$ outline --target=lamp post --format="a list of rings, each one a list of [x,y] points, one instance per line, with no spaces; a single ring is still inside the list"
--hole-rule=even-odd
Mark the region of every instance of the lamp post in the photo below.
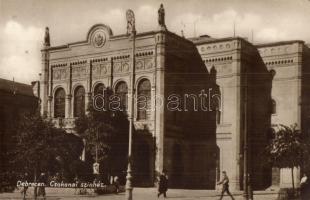
[[[128,158],[127,174],[126,179],[126,200],[132,200],[132,193],[133,189],[132,182],[132,165],[131,167],[132,158],[131,160],[132,154],[132,145],[133,125],[134,115],[135,85],[135,36],[136,38],[135,21],[134,14],[132,10],[127,10],[126,14],[127,22],[127,34],[130,34],[130,38],[132,39],[132,60],[131,81],[131,89],[129,111],[130,111],[129,116],[129,137]]]

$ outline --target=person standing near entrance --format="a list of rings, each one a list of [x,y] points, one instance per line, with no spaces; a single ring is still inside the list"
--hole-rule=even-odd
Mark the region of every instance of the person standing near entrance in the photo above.
[[[223,171],[222,173],[223,177],[221,181],[216,184],[218,185],[222,184],[222,190],[220,200],[222,200],[223,197],[225,192],[230,196],[232,200],[234,200],[234,198],[230,192],[229,189],[229,179],[227,175],[226,171]]]
[[[159,198],[162,193],[165,199],[166,197],[166,193],[168,189],[168,177],[166,173],[168,172],[165,170],[164,169],[159,177],[158,192],[158,196],[157,194],[158,198]]]

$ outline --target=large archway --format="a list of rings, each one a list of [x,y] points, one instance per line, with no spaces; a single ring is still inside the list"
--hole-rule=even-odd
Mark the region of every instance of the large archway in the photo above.
[[[154,141],[152,137],[147,130],[139,130],[135,132],[133,139],[133,159],[132,157],[133,164],[134,186],[142,187],[146,187],[153,186],[154,182],[154,168],[155,164],[154,145]]]

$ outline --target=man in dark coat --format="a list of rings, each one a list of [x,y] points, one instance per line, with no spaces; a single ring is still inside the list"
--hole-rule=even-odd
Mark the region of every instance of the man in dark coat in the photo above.
[[[38,180],[38,183],[44,183],[44,185],[48,184],[47,183],[47,178],[45,173],[41,173],[41,174]],[[41,196],[42,195],[45,200],[46,195],[45,188],[45,186],[44,186],[39,186],[38,196]]]
[[[28,186],[24,186],[21,192],[23,196],[23,199],[26,199],[27,192],[28,188]],[[22,178],[23,183],[24,182],[28,182],[29,181],[28,178],[29,180],[28,173],[25,173],[23,177]]]
[[[218,185],[222,184],[222,190],[220,200],[222,200],[223,197],[225,192],[230,196],[232,200],[234,200],[234,198],[230,192],[229,189],[229,179],[226,173],[226,171],[223,171],[222,173],[223,177],[221,181],[216,184]]]
[[[165,171],[164,169],[159,177],[158,192],[158,196],[157,194],[158,198],[159,198],[162,193],[165,199],[166,197],[166,193],[168,189],[168,177],[166,173],[166,169]]]

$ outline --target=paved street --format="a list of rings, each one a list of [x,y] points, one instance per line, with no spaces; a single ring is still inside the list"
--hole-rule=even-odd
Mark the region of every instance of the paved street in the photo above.
[[[115,194],[110,194],[102,195],[98,196],[93,194],[85,195],[74,195],[74,189],[65,189],[47,188],[47,200],[55,200],[70,199],[83,200],[90,199],[95,200],[99,199],[106,200],[125,200],[125,193]],[[203,199],[214,200],[219,199],[219,192],[214,191],[202,190],[190,190],[170,189],[167,194],[168,199],[173,199],[190,200]],[[156,188],[135,188],[133,194],[134,200],[148,200],[157,199],[156,192]],[[257,200],[276,200],[276,196],[275,192],[259,191],[261,192],[255,192],[254,199]],[[4,193],[0,194],[0,199],[10,200],[17,199],[22,199],[19,191],[12,193]],[[242,193],[238,192],[239,193],[234,193],[235,199],[238,200],[244,199],[242,197]],[[33,199],[32,194],[33,196],[33,190],[30,189],[27,199]],[[223,200],[231,198],[225,196]],[[163,200],[163,197],[159,198]]]

